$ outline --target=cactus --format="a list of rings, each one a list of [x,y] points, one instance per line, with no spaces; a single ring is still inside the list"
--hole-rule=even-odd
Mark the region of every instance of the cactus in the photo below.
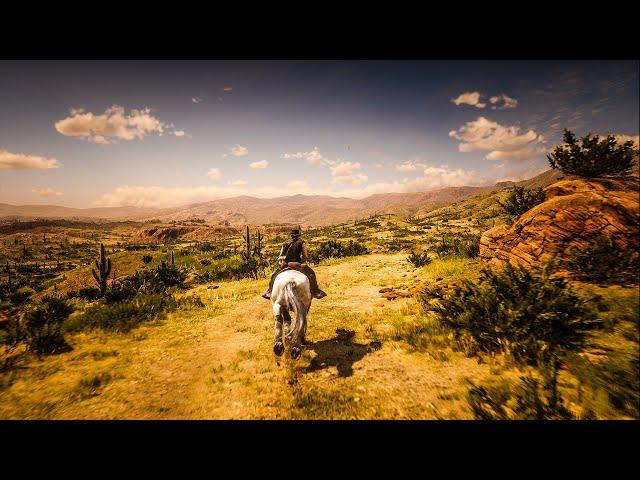
[[[8,261],[7,260],[6,269],[8,277],[8,286],[10,290],[12,287],[12,282],[11,271],[10,266]]]
[[[253,249],[254,255],[255,255],[259,257],[261,256],[262,246],[262,241],[264,237],[264,236],[258,229],[256,237],[256,242],[254,246],[254,251]]]
[[[244,238],[245,247],[245,251],[243,252],[243,256],[246,260],[247,259],[251,257],[251,241],[250,236],[249,227],[248,225],[244,228],[246,228]]]
[[[104,296],[107,288],[107,282],[109,275],[111,271],[111,260],[106,257],[105,249],[103,244],[101,244],[100,259],[99,263],[96,259],[95,263],[97,270],[92,269],[92,273],[94,278],[98,284],[100,291],[101,296]]]
[[[171,265],[174,266],[175,266],[174,253],[173,249],[171,252]]]

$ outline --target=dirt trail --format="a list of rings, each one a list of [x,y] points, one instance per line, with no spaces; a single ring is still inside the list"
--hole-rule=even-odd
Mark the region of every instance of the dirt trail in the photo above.
[[[269,303],[259,297],[267,280],[224,282],[215,290],[202,285],[191,291],[202,298],[206,307],[172,314],[159,325],[145,326],[127,335],[87,334],[74,340],[74,351],[41,361],[0,394],[0,418],[176,419],[334,418],[470,418],[464,399],[464,378],[487,374],[489,368],[450,350],[441,354],[411,351],[405,342],[387,340],[392,320],[412,319],[411,300],[399,299],[391,302],[381,298],[378,289],[409,282],[425,272],[409,269],[402,255],[369,255],[316,268],[319,280],[329,296],[313,303],[310,314],[307,341],[302,357],[297,363],[282,357],[278,362],[271,351],[273,324]],[[107,375],[100,385],[85,381]],[[9,403],[20,404],[20,408],[9,409]]]

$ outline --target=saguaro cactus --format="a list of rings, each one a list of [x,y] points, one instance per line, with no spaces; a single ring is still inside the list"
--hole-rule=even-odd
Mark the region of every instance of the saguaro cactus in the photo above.
[[[261,256],[262,242],[264,236],[258,229],[256,237],[256,242],[254,246],[254,255],[259,256],[257,257]]]
[[[174,256],[174,252],[172,249],[171,254],[171,265],[174,266],[175,264]]]
[[[246,227],[244,239],[245,245],[245,250],[243,254],[245,258],[249,258],[251,255],[251,241],[250,237],[249,226],[247,225]]]
[[[96,259],[95,263],[97,270],[92,269],[92,273],[94,278],[99,286],[101,297],[106,293],[107,286],[107,282],[109,275],[111,271],[111,260],[106,257],[105,249],[103,244],[101,244],[100,261],[99,263]]]
[[[12,287],[12,282],[11,271],[10,266],[8,261],[7,260],[6,269],[8,277],[8,286],[10,290]]]

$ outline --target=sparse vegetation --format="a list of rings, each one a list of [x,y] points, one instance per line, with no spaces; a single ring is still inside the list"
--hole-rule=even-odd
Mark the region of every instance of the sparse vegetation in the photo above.
[[[534,190],[526,189],[520,186],[515,186],[504,202],[498,201],[498,203],[505,213],[511,217],[516,219],[529,210],[545,201],[545,192],[540,188]]]
[[[579,143],[574,133],[565,128],[563,137],[564,145],[558,145],[551,154],[547,155],[550,166],[555,169],[559,169],[566,174],[590,178],[594,177],[621,176],[627,175],[631,172],[634,157],[639,153],[634,147],[633,141],[626,141],[619,146],[614,136],[610,135],[601,140],[598,135],[586,134]]]
[[[608,235],[601,235],[585,250],[574,249],[570,251],[567,266],[580,280],[605,284],[614,283],[627,283],[638,284],[640,272],[640,252],[632,248],[623,251]]]
[[[369,253],[367,248],[361,243],[351,240],[347,242],[342,242],[334,240],[330,240],[320,243],[320,245],[312,249],[309,253],[310,259],[316,263],[329,258],[341,258],[351,256],[364,255]]]
[[[48,354],[60,352],[69,349],[64,337],[62,330],[63,323],[73,311],[73,307],[65,300],[51,296],[44,296],[40,302],[26,311],[24,317],[21,333],[27,346],[33,351],[39,354]]]
[[[432,260],[426,251],[421,253],[412,251],[410,255],[406,258],[409,263],[415,267],[418,268],[424,267],[432,262]]]

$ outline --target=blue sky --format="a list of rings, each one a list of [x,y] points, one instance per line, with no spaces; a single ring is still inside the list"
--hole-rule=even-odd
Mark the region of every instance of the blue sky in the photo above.
[[[302,193],[356,197],[385,192],[421,191],[448,186],[491,184],[499,180],[527,178],[547,168],[545,153],[560,141],[564,126],[582,134],[588,131],[637,137],[639,126],[638,62],[606,61],[237,61],[0,61],[0,202],[16,204],[48,203],[79,207],[132,205],[164,207],[244,194],[269,197]]]

